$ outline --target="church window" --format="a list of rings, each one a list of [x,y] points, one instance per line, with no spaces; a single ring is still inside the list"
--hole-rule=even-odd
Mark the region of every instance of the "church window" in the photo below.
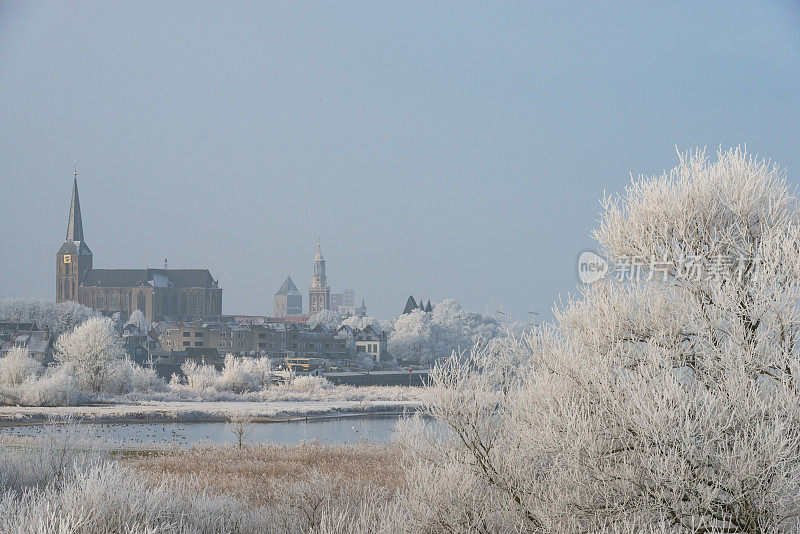
[[[63,280],[59,282],[58,289],[58,298],[61,299],[63,295]]]
[[[187,297],[186,293],[182,293],[180,299],[181,297],[181,315],[186,315],[187,311]]]
[[[115,291],[111,293],[110,300],[110,309],[115,310],[119,309],[119,295],[117,291]]]
[[[96,297],[96,308],[103,309],[104,307],[104,295],[102,290],[101,290],[97,292]]]
[[[137,309],[141,310],[144,314],[145,311],[146,301],[145,297],[144,292],[140,291],[138,294],[137,299]]]
[[[91,307],[92,304],[91,299],[91,295],[88,291],[84,291],[82,301],[83,305],[88,306],[86,307]]]

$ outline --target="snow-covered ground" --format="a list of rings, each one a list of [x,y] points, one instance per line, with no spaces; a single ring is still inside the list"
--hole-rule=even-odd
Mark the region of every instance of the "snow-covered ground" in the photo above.
[[[419,405],[418,401],[405,400],[397,401],[359,401],[337,400],[333,401],[279,401],[275,402],[241,401],[143,401],[135,403],[122,403],[95,405],[50,407],[0,406],[0,425],[24,422],[43,422],[51,418],[58,419],[76,418],[83,421],[102,422],[169,421],[224,421],[236,417],[259,419],[279,419],[299,417],[345,414],[412,411]]]

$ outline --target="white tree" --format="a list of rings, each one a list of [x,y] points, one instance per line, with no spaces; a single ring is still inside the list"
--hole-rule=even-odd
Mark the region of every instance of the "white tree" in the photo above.
[[[130,324],[136,327],[140,332],[145,334],[149,332],[150,327],[150,323],[147,319],[142,311],[137,308],[130,316],[126,324]]]
[[[341,315],[337,312],[330,310],[322,310],[308,318],[307,324],[311,329],[320,324],[331,332],[339,327],[341,320]]]
[[[453,299],[446,299],[434,307],[433,312],[427,312],[417,309],[408,314],[401,315],[395,321],[393,330],[389,337],[389,352],[396,358],[417,360],[421,363],[430,364],[441,358],[446,358],[455,352],[459,354],[466,352],[476,343],[485,343],[505,335],[499,324],[494,318],[462,309],[459,303]]]
[[[225,359],[224,366],[217,382],[217,390],[227,390],[239,393],[258,390],[260,386],[259,378],[252,373],[253,369],[252,363],[255,359],[236,357],[231,354],[226,354]]]
[[[605,199],[596,238],[608,259],[626,266],[636,257],[650,266],[632,280],[604,279],[555,310],[557,321],[519,339],[474,349],[467,361],[453,359],[433,372],[434,398],[428,412],[452,432],[439,441],[418,420],[406,445],[415,464],[401,510],[405,531],[521,530],[547,532],[599,531],[796,532],[800,527],[800,384],[799,377],[800,208],[779,169],[738,149],[720,153],[714,162],[702,152],[681,156],[679,166],[661,177],[638,179],[619,197]]]
[[[15,386],[21,384],[29,378],[36,377],[40,375],[43,369],[41,364],[29,355],[28,349],[20,347],[13,347],[8,351],[4,357],[0,358],[0,384],[11,386]]]
[[[57,361],[70,366],[75,374],[81,387],[93,392],[99,392],[112,384],[115,374],[119,368],[118,364],[125,354],[119,336],[114,328],[113,321],[106,317],[92,317],[76,328],[71,332],[64,334],[57,339],[55,357]]]
[[[196,391],[200,391],[213,388],[219,378],[219,374],[212,365],[207,365],[199,364],[192,360],[184,362],[181,366],[181,370],[186,378],[188,387]]]
[[[33,322],[39,330],[49,329],[53,333],[57,335],[71,330],[91,317],[99,316],[99,313],[87,307],[72,301],[67,301],[59,303],[34,299],[8,299],[0,303],[0,320],[18,322]]]

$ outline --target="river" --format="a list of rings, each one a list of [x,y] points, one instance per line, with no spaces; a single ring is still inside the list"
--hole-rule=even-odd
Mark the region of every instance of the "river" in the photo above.
[[[322,443],[339,444],[351,444],[361,441],[387,442],[391,439],[400,416],[374,416],[357,416],[261,423],[254,423],[248,426],[245,442],[252,444],[259,443],[294,444],[304,440],[317,440]],[[78,437],[115,447],[130,448],[158,446],[170,446],[181,448],[202,444],[220,445],[237,443],[230,424],[222,422],[172,423],[85,423],[77,425]],[[0,428],[0,437],[33,437],[57,434],[66,430],[66,426],[21,425]]]

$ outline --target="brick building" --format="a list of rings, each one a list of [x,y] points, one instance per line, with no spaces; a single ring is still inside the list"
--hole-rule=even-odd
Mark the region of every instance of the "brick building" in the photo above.
[[[84,239],[81,211],[75,172],[66,239],[57,253],[56,264],[56,302],[75,301],[106,314],[120,313],[126,318],[136,309],[141,310],[149,321],[165,319],[182,320],[216,317],[222,315],[222,290],[207,269],[167,269],[166,260],[164,269],[94,269],[93,264],[93,254]]]

